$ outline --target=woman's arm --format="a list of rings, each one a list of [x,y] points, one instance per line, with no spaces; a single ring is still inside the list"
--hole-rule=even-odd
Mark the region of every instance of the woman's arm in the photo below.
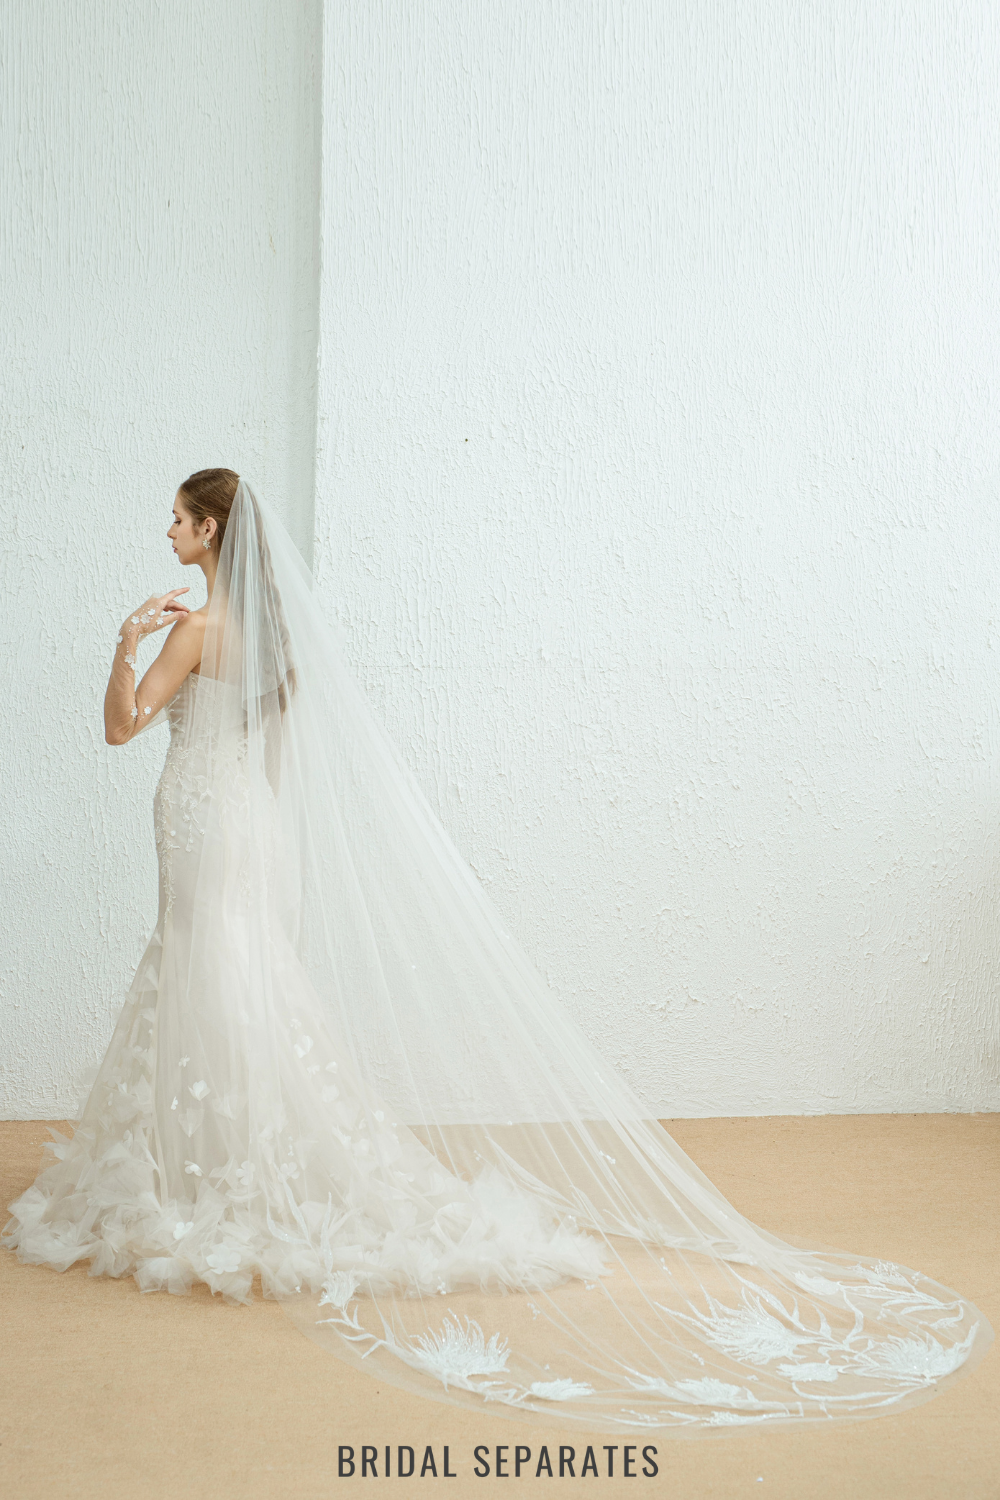
[[[151,599],[124,623],[119,634],[104,703],[106,743],[117,745],[126,743],[140,732],[152,714],[171,700],[187,675],[199,665],[205,626],[205,616],[188,612],[186,606],[176,603],[176,595],[187,590],[174,590],[165,596]],[[138,642],[142,637],[173,624],[161,651],[136,688],[134,671]]]

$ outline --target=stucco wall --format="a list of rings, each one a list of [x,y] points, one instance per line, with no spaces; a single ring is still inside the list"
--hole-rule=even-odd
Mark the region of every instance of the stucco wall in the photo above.
[[[998,1108],[995,520],[1000,473],[993,409],[1000,321],[993,123],[1000,23],[990,5],[798,9],[634,4],[357,6],[251,0],[139,7],[49,0],[11,15],[2,127],[4,609],[0,621],[8,691],[0,712],[4,854],[0,1116],[59,1116],[71,1108],[74,1069],[99,1060],[156,908],[150,803],[164,732],[121,751],[104,746],[99,709],[115,625],[148,590],[185,581],[163,538],[174,483],[193,467],[226,461],[260,481],[310,550],[317,300],[321,296],[316,568],[373,700],[459,844],[558,993],[662,1113],[689,1114]],[[324,47],[323,275],[316,268],[320,39]]]
[[[124,750],[105,746],[100,708],[117,625],[150,592],[193,581],[176,562],[165,538],[175,486],[191,469],[222,462],[245,472],[280,503],[305,551],[311,544],[315,409],[320,40],[319,0],[221,0],[134,5],[51,0],[7,9],[2,124],[2,381],[3,609],[0,615],[5,686],[0,705],[0,797],[4,860],[0,1116],[59,1117],[72,1107],[74,1070],[100,1060],[157,908],[150,799],[166,745],[163,728]]]
[[[375,705],[511,926],[571,1009],[657,1109],[670,1114],[964,1110],[999,1108],[997,1029],[997,390],[1000,319],[995,127],[999,16],[991,6],[684,7],[636,3],[416,7],[393,3],[326,7],[317,549],[318,573]]]

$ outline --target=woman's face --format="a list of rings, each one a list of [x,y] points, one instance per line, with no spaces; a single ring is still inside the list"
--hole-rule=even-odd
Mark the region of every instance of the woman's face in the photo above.
[[[182,565],[197,564],[205,559],[207,552],[203,545],[204,540],[215,530],[212,521],[196,523],[184,504],[180,491],[175,498],[173,508],[173,523],[168,530],[167,534],[172,543],[174,551]]]

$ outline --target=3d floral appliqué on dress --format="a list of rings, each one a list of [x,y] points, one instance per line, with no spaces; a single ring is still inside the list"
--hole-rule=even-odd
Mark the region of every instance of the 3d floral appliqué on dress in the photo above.
[[[246,908],[237,901],[220,918],[217,948],[196,958],[189,943],[205,827],[204,811],[217,785],[225,789],[222,816],[238,891],[246,890],[248,785],[238,755],[224,776],[190,738],[194,694],[226,692],[224,684],[191,675],[168,707],[171,741],[153,804],[160,877],[160,915],[73,1140],[59,1137],[48,1148],[58,1158],[12,1207],[16,1222],[5,1234],[24,1260],[65,1268],[86,1258],[94,1275],[133,1274],[142,1290],[186,1291],[196,1278],[229,1298],[248,1301],[255,1272],[268,1295],[307,1286],[318,1292],[361,1282],[428,1294],[494,1280],[511,1285],[598,1274],[603,1264],[596,1241],[547,1222],[539,1205],[488,1170],[470,1184],[450,1173],[362,1085],[330,1035],[317,998],[280,928],[269,935],[274,983],[269,1013],[251,1014],[252,990],[244,994],[234,1035],[227,1020],[249,935]],[[225,992],[226,1011],[212,1014],[219,987]],[[258,1053],[269,1059],[263,1071],[253,1067]]]

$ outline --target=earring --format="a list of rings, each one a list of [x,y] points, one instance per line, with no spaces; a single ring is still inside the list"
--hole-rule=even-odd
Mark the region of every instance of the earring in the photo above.
[[[203,548],[210,549],[211,545],[211,542],[209,538],[203,539]]]

